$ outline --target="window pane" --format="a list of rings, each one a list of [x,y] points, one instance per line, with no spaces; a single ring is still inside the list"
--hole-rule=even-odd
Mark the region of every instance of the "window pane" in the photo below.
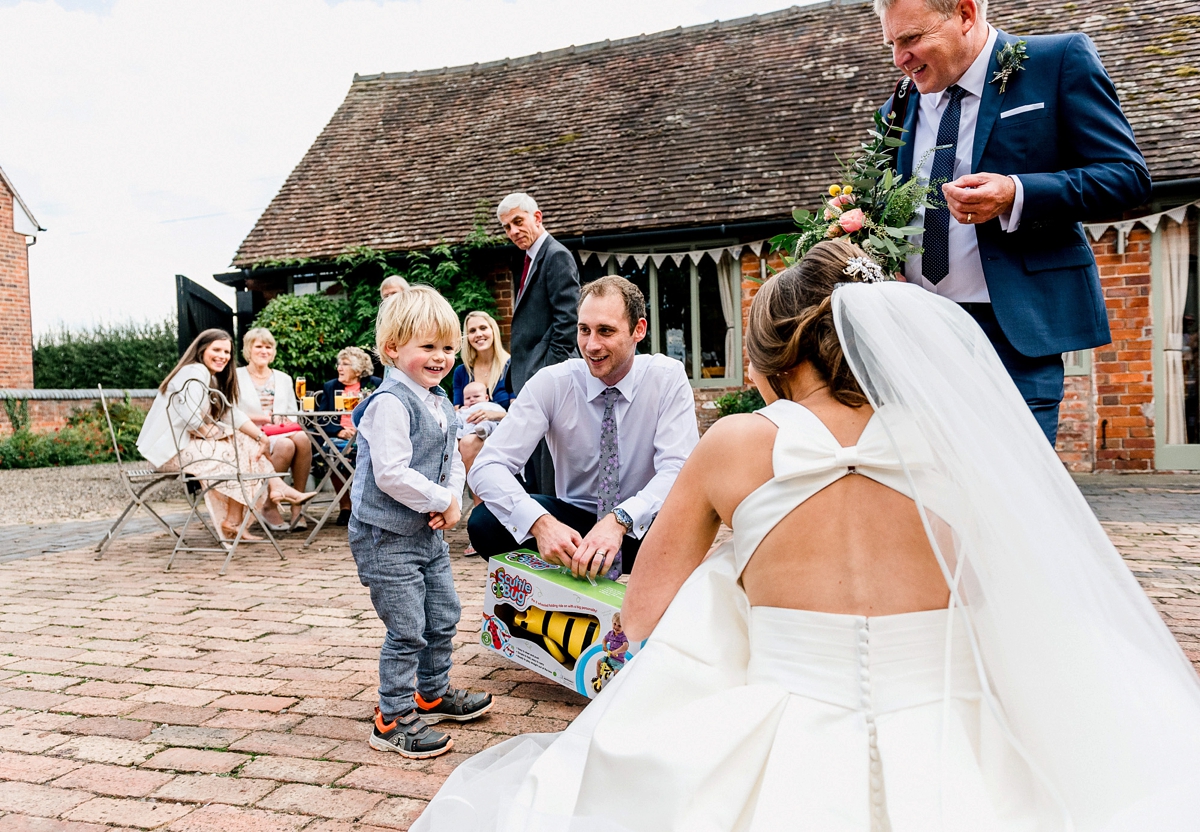
[[[634,259],[630,258],[618,265],[616,274],[624,277],[634,283],[641,291],[647,307],[647,335],[637,346],[636,350],[637,354],[647,354],[655,351],[649,328],[650,280],[649,275],[650,263],[648,259],[643,266],[639,268]]]
[[[682,268],[670,260],[665,260],[657,269],[660,313],[660,328],[662,339],[661,352],[683,363],[688,376],[692,378],[692,340],[690,310],[690,264],[686,262]]]
[[[731,335],[735,311],[732,293],[726,290],[723,303],[720,281],[722,273],[710,257],[704,257],[698,266],[699,283],[700,335],[702,366],[702,376],[706,378],[723,378],[733,374],[727,366],[727,333]],[[730,317],[727,323],[726,314]]]

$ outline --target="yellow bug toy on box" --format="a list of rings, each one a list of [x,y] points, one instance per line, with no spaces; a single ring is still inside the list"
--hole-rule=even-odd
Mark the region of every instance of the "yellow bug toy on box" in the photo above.
[[[514,661],[592,699],[623,666],[640,645],[631,645],[623,632],[619,615],[625,589],[624,585],[601,577],[594,583],[573,576],[568,569],[542,560],[531,550],[520,550],[490,558],[480,643]]]

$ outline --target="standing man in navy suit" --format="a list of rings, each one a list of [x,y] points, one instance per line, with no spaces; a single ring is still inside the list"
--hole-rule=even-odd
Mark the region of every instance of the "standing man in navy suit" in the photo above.
[[[506,388],[517,397],[527,381],[541,369],[577,356],[577,314],[580,290],[580,281],[573,254],[547,232],[542,224],[542,214],[533,198],[526,193],[513,193],[503,199],[497,209],[497,217],[509,239],[525,253],[521,275],[514,279],[514,297],[510,341],[511,357]],[[544,440],[533,452],[525,469],[525,485],[530,492],[555,497],[553,461]]]
[[[1150,175],[1091,39],[1081,33],[1021,38],[1000,31],[986,23],[986,0],[874,0],[895,65],[910,79],[903,146],[897,156],[897,172],[941,184],[945,206],[924,210],[913,222],[926,230],[915,241],[925,253],[907,260],[905,278],[962,305],[982,327],[1049,440],[1055,442],[1064,377],[1062,352],[1098,347],[1110,341],[1108,321],[1097,268],[1081,222],[1111,218],[1149,199]],[[882,110],[885,116],[903,105],[892,97]]]

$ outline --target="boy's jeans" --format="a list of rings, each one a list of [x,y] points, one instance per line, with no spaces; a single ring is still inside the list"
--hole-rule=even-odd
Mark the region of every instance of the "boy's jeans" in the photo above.
[[[462,610],[453,583],[447,545],[437,532],[426,530],[415,536],[400,535],[361,522],[353,514],[349,522],[349,541],[362,585],[368,586],[374,608],[387,630],[379,661],[379,708],[388,718],[405,713],[415,708],[414,692],[419,691],[426,699],[436,699],[448,690],[453,640]]]

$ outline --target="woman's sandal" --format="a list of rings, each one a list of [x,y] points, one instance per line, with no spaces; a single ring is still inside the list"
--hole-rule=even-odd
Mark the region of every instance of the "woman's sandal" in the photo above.
[[[302,492],[292,489],[292,493],[297,496],[283,496],[275,502],[286,502],[294,506],[299,506],[311,500],[318,495],[319,491],[306,492]]]

